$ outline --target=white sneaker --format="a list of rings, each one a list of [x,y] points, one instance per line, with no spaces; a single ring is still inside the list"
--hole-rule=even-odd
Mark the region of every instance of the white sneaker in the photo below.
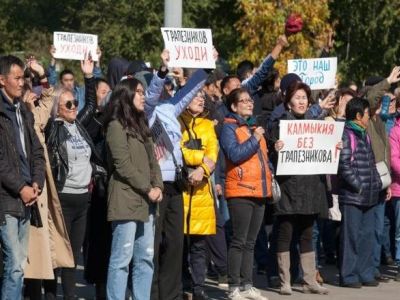
[[[268,298],[261,295],[260,291],[254,287],[252,287],[249,289],[241,292],[241,296],[245,298],[245,299],[258,300],[268,300]]]
[[[240,292],[240,289],[239,288],[235,288],[230,294],[229,292],[228,299],[233,300],[248,300],[242,296]]]

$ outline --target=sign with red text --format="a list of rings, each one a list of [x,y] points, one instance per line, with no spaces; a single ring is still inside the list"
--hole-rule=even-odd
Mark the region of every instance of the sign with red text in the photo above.
[[[344,127],[344,122],[339,122],[312,120],[280,120],[280,136],[279,140],[282,140],[284,144],[283,148],[279,152],[277,170],[277,175],[302,175],[325,174],[337,174],[340,150],[337,147],[338,143],[342,140],[342,136]]]
[[[213,56],[213,46],[211,29],[176,28],[165,28],[164,26],[161,30],[165,45],[165,48],[170,51],[170,61],[168,65],[170,67],[195,68],[205,68],[212,69],[216,68]]]
[[[337,57],[329,57],[325,58],[305,59],[298,59],[288,60],[288,73],[294,73],[298,75],[304,83],[308,84],[312,90],[323,89],[327,89],[334,88],[335,86],[337,67]]]
[[[97,50],[98,44],[98,35],[80,33],[60,32],[54,32],[53,37],[53,44],[56,50],[54,57],[60,59],[83,60],[85,53],[90,54],[93,60],[96,61],[98,60]]]

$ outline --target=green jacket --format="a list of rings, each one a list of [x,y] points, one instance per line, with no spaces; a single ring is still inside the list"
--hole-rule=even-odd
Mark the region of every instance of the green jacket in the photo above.
[[[161,173],[159,165],[154,156],[154,147],[151,137],[144,141],[139,134],[128,134],[128,130],[124,129],[119,121],[115,120],[108,125],[106,139],[109,158],[111,165],[111,176],[108,189],[108,221],[125,220],[130,220],[147,222],[149,218],[149,214],[154,210],[155,206],[152,202],[150,202],[147,195],[152,187],[158,187],[163,189]]]
[[[390,147],[384,124],[379,115],[374,118],[372,115],[367,129],[367,132],[370,137],[373,150],[375,158],[375,162],[385,161],[390,170]],[[366,97],[369,101],[370,107],[373,110],[377,105],[382,96],[390,89],[390,85],[386,79],[371,87],[367,92]]]

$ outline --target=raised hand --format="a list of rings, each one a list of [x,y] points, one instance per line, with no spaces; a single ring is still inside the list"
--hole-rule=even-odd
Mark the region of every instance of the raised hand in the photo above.
[[[395,66],[392,71],[391,73],[387,79],[388,83],[391,84],[396,83],[400,81],[400,66]]]
[[[170,54],[169,50],[165,49],[164,49],[161,54],[160,56],[161,58],[162,66],[161,64],[162,69],[166,70],[168,67],[168,65],[170,61]]]
[[[90,78],[93,77],[94,62],[93,61],[90,55],[90,53],[85,53],[83,62],[82,60],[81,63],[81,69],[83,73],[86,78]]]

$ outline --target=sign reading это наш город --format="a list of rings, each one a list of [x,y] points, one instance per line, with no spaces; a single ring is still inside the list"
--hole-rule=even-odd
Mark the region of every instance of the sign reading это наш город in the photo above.
[[[324,89],[329,89],[335,87],[335,83],[337,68],[337,57],[331,57],[327,58],[301,59],[288,60],[288,73],[293,73],[297,74],[301,78],[303,82],[310,86],[311,90]]]

